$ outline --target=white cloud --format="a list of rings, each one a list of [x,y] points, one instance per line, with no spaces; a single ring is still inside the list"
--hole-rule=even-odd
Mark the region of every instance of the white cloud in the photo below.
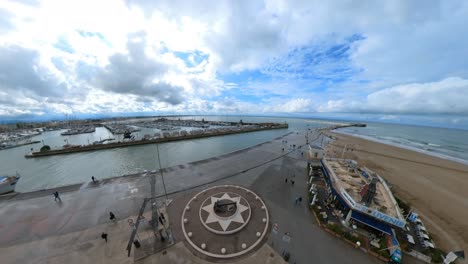
[[[65,1],[57,0],[36,1],[3,1],[0,5],[0,88],[11,100],[0,100],[0,112],[10,114],[32,112],[42,113],[55,112],[158,111],[195,112],[283,112],[338,111],[420,113],[468,113],[467,107],[462,104],[467,99],[468,61],[464,55],[468,53],[468,3],[464,1],[392,1],[378,2],[369,0],[357,2],[341,1],[212,1],[164,0],[160,1],[140,0]],[[239,79],[227,82],[219,78],[239,72]],[[132,46],[136,32],[142,33],[145,39]],[[331,51],[337,45],[344,49],[343,53]],[[363,37],[358,41],[348,41],[351,36]],[[125,106],[112,106],[112,102],[125,104]],[[93,96],[104,102],[101,107]]]
[[[290,113],[295,112],[311,112],[314,110],[312,101],[310,99],[298,98],[294,98],[296,99],[292,99],[285,102],[274,104],[276,103],[272,103],[268,105],[264,108],[264,112]]]
[[[370,94],[363,100],[330,100],[325,104],[319,107],[319,111],[324,112],[366,112],[389,113],[420,113],[427,114],[440,113],[461,114],[468,113],[468,79],[456,78],[447,78],[436,82],[422,83],[414,83],[396,86],[380,90]]]
[[[0,88],[3,90],[11,93],[20,91],[30,97],[57,97],[62,96],[66,93],[68,88],[65,82],[49,68],[42,63],[39,53],[37,51],[14,45],[10,46],[0,46]]]

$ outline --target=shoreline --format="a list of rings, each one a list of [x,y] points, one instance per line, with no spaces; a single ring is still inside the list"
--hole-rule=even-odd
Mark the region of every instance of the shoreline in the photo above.
[[[404,149],[413,151],[433,157],[442,159],[459,163],[463,165],[468,165],[468,160],[466,160],[459,158],[431,151],[425,150],[418,148],[401,144],[394,142],[384,140],[375,138],[369,136],[350,133],[349,132],[341,131],[337,129],[336,129],[329,131],[333,133],[341,134],[358,138],[374,142]]]
[[[336,139],[325,148],[328,154],[356,160],[360,164],[374,171],[384,178],[392,187],[392,192],[401,199],[409,203],[419,215],[431,234],[437,246],[445,251],[460,250],[468,250],[468,226],[465,221],[468,217],[468,211],[462,209],[468,207],[468,201],[465,196],[468,188],[468,168],[466,164],[432,155],[406,147],[402,147],[357,136],[329,131],[328,135],[332,135]],[[346,145],[353,146],[351,151],[342,152]]]

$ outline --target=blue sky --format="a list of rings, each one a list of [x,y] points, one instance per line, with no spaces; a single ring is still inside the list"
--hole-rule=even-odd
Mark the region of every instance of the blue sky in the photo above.
[[[361,1],[353,3],[349,1],[199,1],[196,5],[186,0],[166,1],[130,0],[75,1],[40,0],[36,1],[1,1],[0,6],[0,119],[70,115],[91,115],[125,113],[194,114],[263,114],[332,116],[336,113],[351,113],[356,116],[377,115],[383,119],[403,115],[446,116],[449,123],[463,121],[468,114],[468,30],[468,3],[464,1]]]

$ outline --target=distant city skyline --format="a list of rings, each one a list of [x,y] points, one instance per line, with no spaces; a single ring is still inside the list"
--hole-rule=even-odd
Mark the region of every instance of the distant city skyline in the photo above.
[[[346,1],[149,1],[145,0],[97,1],[21,0],[0,2],[0,121],[45,119],[69,115],[80,116],[106,116],[136,113],[159,114],[278,115],[296,117],[341,118],[462,128],[468,128],[468,3],[464,1],[361,1],[353,3]]]

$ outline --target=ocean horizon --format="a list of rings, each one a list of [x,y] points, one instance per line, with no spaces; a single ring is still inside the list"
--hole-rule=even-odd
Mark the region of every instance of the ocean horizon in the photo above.
[[[468,144],[464,139],[468,138],[468,130],[456,128],[448,128],[417,125],[407,125],[373,122],[368,122],[366,127],[350,127],[337,129],[336,132],[369,140],[398,147],[415,151],[440,158],[468,165]]]

